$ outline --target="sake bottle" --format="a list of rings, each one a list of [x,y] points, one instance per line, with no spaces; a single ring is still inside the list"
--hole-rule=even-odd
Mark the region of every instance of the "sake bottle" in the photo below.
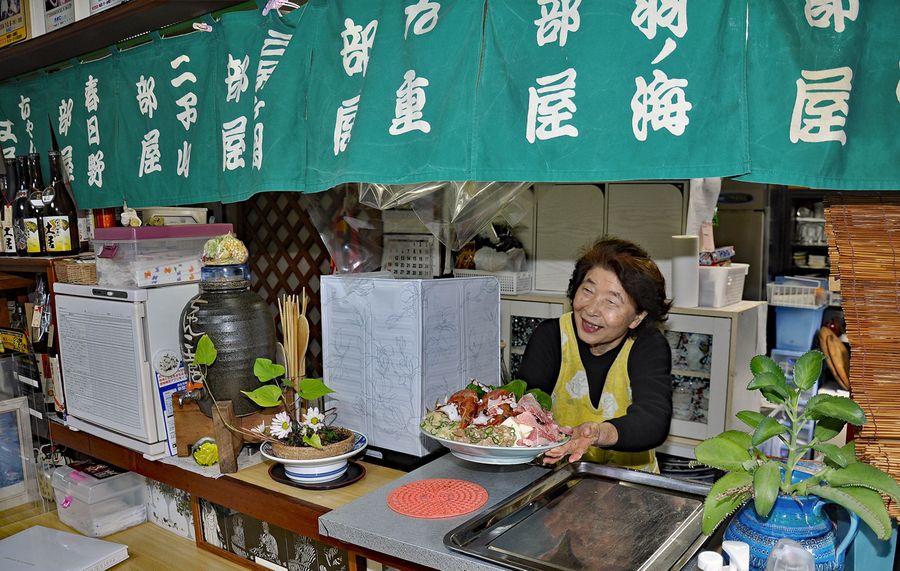
[[[0,249],[3,255],[17,255],[14,235],[13,232],[13,209],[11,199],[8,192],[8,178],[4,172],[0,179],[0,193],[2,193],[2,200],[0,200],[0,232]],[[8,166],[7,162],[4,166]]]
[[[18,156],[16,160],[16,174],[17,190],[13,204],[14,233],[16,242],[16,250],[19,256],[29,255],[30,251],[40,254],[40,244],[38,224],[38,219],[29,200],[29,181],[26,156]]]
[[[46,254],[51,256],[72,255],[79,253],[79,239],[77,210],[63,180],[63,170],[60,152],[51,150],[48,154],[51,178],[49,186],[44,190],[42,198],[43,203],[42,224],[43,247]]]
[[[25,224],[28,231],[28,256],[39,256],[45,254],[43,247],[43,239],[42,216],[44,204],[43,199],[44,190],[43,177],[40,162],[40,155],[37,153],[30,153],[27,158],[28,174],[28,197],[32,207],[32,211],[36,224],[36,229],[33,225]]]

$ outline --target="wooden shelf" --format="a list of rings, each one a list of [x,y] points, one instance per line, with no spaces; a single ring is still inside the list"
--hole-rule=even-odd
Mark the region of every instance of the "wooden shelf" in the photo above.
[[[206,14],[243,3],[239,0],[195,0],[174,2],[166,0],[131,0],[131,1],[36,38],[8,46],[0,50],[0,80],[7,79],[79,56],[93,52],[121,41],[144,33],[188,20],[194,19]]]

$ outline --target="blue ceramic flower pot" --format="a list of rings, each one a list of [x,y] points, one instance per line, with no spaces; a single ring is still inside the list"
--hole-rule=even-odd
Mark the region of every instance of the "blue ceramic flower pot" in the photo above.
[[[845,552],[858,531],[858,517],[850,512],[850,529],[840,544],[836,546],[835,525],[823,510],[826,502],[815,496],[781,496],[777,498],[774,506],[768,517],[762,518],[756,512],[752,500],[744,505],[737,513],[725,530],[724,539],[742,541],[750,546],[750,571],[764,570],[768,556],[779,539],[788,538],[799,542],[814,555],[816,571],[837,571],[843,569]]]

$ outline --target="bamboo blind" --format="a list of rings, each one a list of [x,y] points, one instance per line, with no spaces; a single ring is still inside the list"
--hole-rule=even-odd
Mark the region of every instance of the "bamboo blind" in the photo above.
[[[857,193],[841,193],[826,198],[826,231],[833,275],[840,279],[842,305],[851,347],[850,387],[851,395],[865,410],[868,421],[856,434],[856,449],[861,459],[878,466],[900,481],[900,226],[900,197],[892,193],[869,194]],[[889,509],[892,517],[900,518],[900,506],[891,502]]]

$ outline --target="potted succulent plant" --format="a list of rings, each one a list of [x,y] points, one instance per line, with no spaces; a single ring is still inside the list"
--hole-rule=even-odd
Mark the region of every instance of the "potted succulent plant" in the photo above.
[[[850,398],[819,393],[801,405],[801,392],[811,389],[821,374],[824,355],[818,351],[808,351],[796,361],[793,371],[793,383],[789,384],[780,366],[766,356],[754,356],[750,365],[754,377],[747,389],[758,390],[767,401],[783,407],[789,422],[787,426],[757,411],[742,411],[736,415],[752,432],[726,431],[697,445],[695,452],[698,462],[727,472],[712,487],[704,502],[703,532],[709,534],[731,514],[738,511],[725,531],[725,538],[749,542],[751,549],[751,569],[763,569],[769,553],[778,539],[786,537],[799,541],[815,555],[817,569],[842,569],[844,551],[856,533],[855,523],[861,518],[881,540],[890,538],[892,532],[890,518],[881,494],[900,502],[900,487],[892,477],[873,465],[858,461],[853,441],[841,447],[826,442],[839,434],[846,424],[861,426],[866,422],[864,410]],[[822,509],[825,503],[839,504],[851,513],[851,529],[840,545],[836,546],[832,523]],[[758,448],[771,438],[779,438],[787,448],[787,459],[769,458]],[[799,441],[800,431],[808,421],[816,421],[812,441],[804,444]],[[824,463],[805,462],[801,459],[811,449],[823,454]]]
[[[293,416],[290,411],[295,408],[292,397],[293,391],[284,378],[285,368],[267,358],[256,358],[253,370],[261,386],[252,391],[240,391],[259,406],[265,408],[282,407],[269,424],[263,423],[250,430],[238,427],[228,427],[254,439],[263,441],[262,450],[264,455],[283,464],[287,478],[301,483],[316,484],[339,478],[347,470],[347,458],[365,445],[365,437],[349,429],[332,425],[329,421],[334,415],[315,406],[308,407],[301,415]],[[325,385],[321,378],[303,378],[299,383],[296,395],[305,402],[314,401],[334,391]],[[211,339],[205,334],[198,343],[194,359],[196,364],[206,368],[215,361],[217,352]]]

